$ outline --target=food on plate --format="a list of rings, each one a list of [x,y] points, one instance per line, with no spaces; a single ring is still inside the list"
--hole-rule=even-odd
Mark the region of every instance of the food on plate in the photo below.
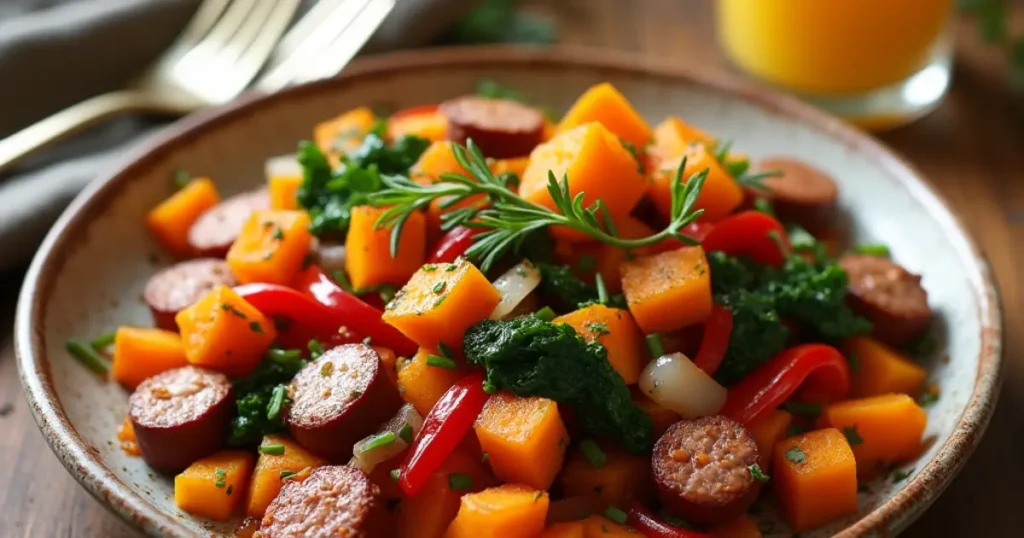
[[[193,179],[147,216],[148,230],[179,262],[154,274],[141,294],[157,328],[129,324],[89,341],[69,340],[66,348],[91,369],[133,390],[119,438],[160,473],[175,473],[175,502],[185,513],[218,521],[254,517],[261,538],[332,535],[411,538],[655,536],[688,538],[761,535],[746,513],[758,496],[772,496],[793,532],[807,531],[857,512],[857,487],[920,455],[928,417],[915,397],[937,397],[909,344],[922,341],[934,316],[919,277],[889,258],[887,247],[856,249],[840,243],[837,172],[787,156],[752,162],[714,134],[673,116],[652,127],[613,86],[601,83],[585,92],[556,126],[540,110],[511,93],[463,96],[379,118],[365,106],[320,123],[294,155],[267,160],[268,187],[218,201],[214,179]]]

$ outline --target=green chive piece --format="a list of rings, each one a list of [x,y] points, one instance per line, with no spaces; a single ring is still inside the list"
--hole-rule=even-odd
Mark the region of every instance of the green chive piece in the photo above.
[[[885,257],[890,257],[890,251],[887,245],[883,244],[866,244],[857,246],[855,250],[856,253],[874,256]]]
[[[645,336],[646,344],[652,359],[657,359],[665,355],[665,351],[662,340],[661,335],[657,333],[653,333]]]
[[[607,304],[609,300],[609,295],[605,283],[601,274],[597,273],[595,276],[595,284],[597,289],[598,297],[598,304]]]
[[[532,314],[536,317],[544,321],[549,322],[556,318],[556,314],[553,309],[549,306],[545,306]]]
[[[447,281],[438,281],[432,289],[432,293],[438,294],[442,293],[445,289],[447,285]]]
[[[313,339],[309,341],[308,346],[307,346],[310,352],[311,358],[314,359],[318,358],[323,355],[325,351],[323,346],[317,339]]]
[[[388,431],[379,434],[371,438],[361,446],[362,451],[366,452],[393,444],[397,438],[393,432]]]
[[[428,366],[438,367],[453,370],[457,369],[457,365],[455,361],[449,358],[431,354],[426,357],[426,362]]]
[[[90,345],[95,351],[101,351],[109,347],[114,344],[116,337],[116,331],[112,331],[98,336],[91,340]]]
[[[584,457],[593,468],[601,468],[607,463],[607,456],[599,446],[592,439],[585,439],[580,444],[580,449]]]
[[[468,475],[457,473],[450,473],[448,477],[449,486],[452,491],[465,491],[471,489],[473,484],[472,478]]]
[[[608,519],[620,525],[624,525],[627,521],[627,514],[622,510],[618,508],[613,505],[609,505],[607,509],[604,512],[604,516]]]
[[[786,402],[779,406],[782,409],[796,415],[812,418],[816,418],[820,416],[822,408],[820,404],[811,404],[795,402]]]
[[[398,437],[408,445],[411,445],[413,440],[413,429],[411,425],[406,422],[402,427],[398,433]]]
[[[70,339],[66,341],[65,346],[68,352],[86,367],[95,373],[101,375],[107,375],[109,368],[107,361],[98,354],[90,345],[74,339]]]
[[[483,452],[481,456],[481,463],[485,463],[485,464],[489,462],[489,455],[487,452]]]
[[[297,472],[288,470],[281,470],[279,474],[280,479],[283,480],[288,479],[298,474]]]
[[[453,358],[454,354],[453,350],[447,345],[443,343],[438,343],[438,349],[443,356],[449,358]]]
[[[179,189],[183,188],[188,185],[192,178],[192,175],[187,171],[183,169],[178,169],[174,171],[173,179],[175,186]]]
[[[263,445],[259,447],[259,452],[263,454],[272,455],[283,455],[285,452],[285,446],[282,444],[273,444],[269,445]]]
[[[397,468],[389,470],[389,475],[392,481],[398,481],[400,477],[400,469]]]
[[[267,351],[267,357],[272,361],[285,364],[292,363],[301,359],[301,351],[297,349],[286,349],[272,348]]]
[[[753,205],[755,210],[773,217],[775,217],[775,213],[773,205],[770,201],[764,198],[759,197],[754,200]]]
[[[280,415],[284,401],[286,389],[285,385],[279,385],[275,386],[272,392],[271,399],[268,405],[267,412],[267,420],[276,420]]]
[[[220,488],[224,488],[226,484],[226,470],[219,468],[215,468],[215,487]]]

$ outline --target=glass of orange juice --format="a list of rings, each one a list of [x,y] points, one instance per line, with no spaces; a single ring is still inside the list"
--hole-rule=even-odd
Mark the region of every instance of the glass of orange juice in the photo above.
[[[928,112],[940,102],[949,86],[952,58],[953,0],[717,0],[716,23],[720,42],[731,61],[748,74],[784,89],[867,128],[880,130],[904,124]]]

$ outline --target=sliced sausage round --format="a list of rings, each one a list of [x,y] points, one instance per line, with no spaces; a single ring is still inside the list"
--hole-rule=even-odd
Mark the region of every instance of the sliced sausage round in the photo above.
[[[921,277],[911,273],[901,266],[883,257],[860,254],[852,254],[841,257],[838,263],[846,272],[848,277],[848,288],[847,303],[854,312],[866,318],[873,324],[872,335],[885,343],[898,347],[908,344],[921,336],[932,320],[933,314],[929,306],[927,293],[920,283]]]
[[[346,344],[332,349],[305,366],[293,379],[288,390],[291,403],[287,413],[287,423],[292,436],[304,447],[332,461],[339,462],[348,461],[352,455],[354,444],[374,431],[394,414],[401,404],[397,391],[390,382],[377,352],[364,344]]]
[[[760,482],[753,477],[749,467],[758,463],[759,454],[756,443],[749,431],[738,423],[724,416],[713,416],[677,422],[666,431],[655,444],[652,456],[652,475],[659,492],[659,497],[666,508],[687,520],[696,523],[713,524],[732,520],[743,514],[755,499],[760,489]]]
[[[228,265],[224,260],[213,258],[202,258],[178,263],[157,273],[150,278],[143,291],[143,298],[151,310],[156,325],[163,329],[174,331],[178,330],[175,318],[178,312],[190,306],[212,289],[219,285],[233,286],[237,283]]]
[[[503,99],[487,99],[475,96],[466,96],[443,102],[438,109],[448,120],[448,140],[464,143],[470,138],[487,157],[498,159],[527,156],[543,140],[544,122],[543,115],[536,109],[511,100]]]
[[[220,373],[192,366],[185,366],[160,373],[143,381],[129,398],[129,415],[143,459],[152,467],[160,471],[173,472],[181,471],[195,461],[221,448],[225,439],[233,410],[232,387],[227,377]]]
[[[386,505],[381,499],[379,490],[362,471],[348,466],[324,466],[314,469],[305,480],[286,480],[280,492],[269,506],[261,522],[259,533],[262,538],[317,538],[321,537],[374,538],[387,536],[388,520]]]
[[[813,233],[819,233],[834,227],[837,216],[838,187],[834,180],[824,172],[806,163],[795,159],[779,157],[761,160],[757,166],[757,170],[781,170],[781,176],[764,178],[762,182],[767,190],[756,189],[754,195],[765,198],[772,202],[774,210],[781,220],[798,224]]]
[[[240,194],[227,199],[203,213],[192,225],[188,234],[189,245],[195,252],[197,256],[223,258],[241,231],[245,222],[254,211],[271,209],[268,189],[260,190]]]

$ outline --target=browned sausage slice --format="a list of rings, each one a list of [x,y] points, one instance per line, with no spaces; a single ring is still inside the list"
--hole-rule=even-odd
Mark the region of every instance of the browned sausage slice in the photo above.
[[[652,475],[659,492],[659,497],[666,508],[691,522],[711,524],[729,521],[743,514],[757,496],[761,485],[751,474],[749,466],[757,464],[759,455],[756,443],[748,430],[734,420],[721,416],[713,416],[678,422],[669,428],[656,442],[652,456]]]
[[[471,138],[487,157],[498,159],[527,156],[543,139],[544,119],[539,111],[515,101],[504,99],[487,99],[475,96],[465,96],[444,102],[439,106],[439,110],[448,120],[448,139],[461,143]]]
[[[362,471],[346,466],[325,466],[314,469],[305,480],[286,480],[280,492],[268,508],[261,522],[259,533],[263,538],[317,538],[321,537],[374,538],[387,536],[387,513],[378,488]]]
[[[302,446],[335,462],[348,461],[352,455],[354,443],[377,430],[378,426],[390,418],[401,404],[397,391],[389,381],[376,351],[364,344],[348,344],[333,348],[316,360],[308,364],[295,376],[289,387],[289,396],[292,402],[287,414],[287,421],[291,434]]]
[[[872,335],[887,344],[898,347],[906,345],[920,337],[932,320],[933,314],[929,306],[927,293],[920,283],[921,278],[886,258],[862,254],[851,254],[841,257],[838,263],[848,274],[848,291],[847,302],[853,311],[869,320],[873,324]]]
[[[233,286],[237,283],[225,261],[214,258],[203,258],[182,262],[158,272],[149,279],[143,291],[143,298],[151,310],[156,325],[164,330],[178,331],[175,317],[178,312],[190,306],[212,289],[219,285]]]
[[[223,445],[233,409],[232,387],[227,377],[219,373],[191,366],[186,366],[164,372],[143,381],[129,398],[129,414],[143,459],[152,467],[160,471],[175,472],[182,470],[195,461],[219,449]]]
[[[834,180],[824,172],[804,162],[792,158],[774,157],[761,160],[757,166],[757,170],[780,170],[782,175],[761,180],[768,190],[754,190],[755,195],[766,198],[772,202],[775,212],[782,221],[796,223],[813,233],[819,233],[834,227],[837,211],[838,187]]]
[[[270,209],[269,193],[265,188],[261,190],[240,194],[227,199],[205,212],[194,222],[189,231],[188,241],[197,256],[223,258],[234,241],[240,233],[245,222],[254,211]]]

